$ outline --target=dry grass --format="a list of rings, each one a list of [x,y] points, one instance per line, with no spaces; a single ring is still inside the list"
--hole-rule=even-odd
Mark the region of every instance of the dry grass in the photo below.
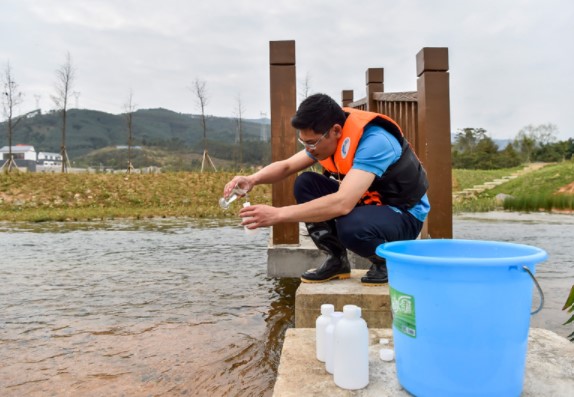
[[[177,217],[210,218],[236,218],[240,205],[234,204],[227,212],[219,208],[218,203],[224,185],[236,174],[231,172],[176,172],[156,174],[70,174],[22,173],[0,174],[0,221],[54,221],[126,218]],[[515,199],[505,201],[504,208],[511,210],[574,210],[573,197],[570,185],[574,179],[574,162],[565,162],[538,170],[485,192],[478,197],[455,205],[454,211],[488,211],[500,207],[494,196],[499,193],[511,194]],[[508,174],[512,169],[492,172],[453,170],[453,179],[460,188],[498,177],[503,173]],[[271,186],[257,186],[250,195],[251,203],[271,204]],[[559,188],[565,190],[568,185],[569,189],[558,194]]]
[[[227,172],[181,172],[177,173],[147,174],[63,174],[17,173],[0,175],[0,220],[15,221],[83,220],[117,218],[182,217],[207,218],[227,218],[237,216],[238,204],[223,212],[218,205],[218,200],[221,196],[224,184],[230,180],[235,174]],[[271,203],[271,186],[257,186],[249,196],[252,203]]]

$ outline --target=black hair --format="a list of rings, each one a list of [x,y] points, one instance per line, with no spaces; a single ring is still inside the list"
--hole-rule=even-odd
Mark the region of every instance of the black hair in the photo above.
[[[334,124],[344,125],[346,118],[345,112],[332,98],[325,94],[318,93],[307,97],[300,105],[296,113],[291,120],[291,125],[298,130],[310,129],[317,133],[324,133],[330,129]]]

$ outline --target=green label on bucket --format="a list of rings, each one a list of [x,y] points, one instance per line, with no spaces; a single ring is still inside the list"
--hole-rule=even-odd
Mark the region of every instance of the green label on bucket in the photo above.
[[[401,332],[410,337],[416,338],[415,300],[414,296],[403,293],[394,289],[395,288],[390,287],[391,306],[393,314],[393,325]]]

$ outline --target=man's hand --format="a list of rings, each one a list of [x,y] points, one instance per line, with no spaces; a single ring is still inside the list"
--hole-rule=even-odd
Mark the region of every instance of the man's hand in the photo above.
[[[223,195],[226,198],[230,196],[233,189],[238,188],[247,192],[251,191],[255,185],[262,184],[269,184],[277,182],[312,165],[315,161],[306,154],[304,149],[285,160],[277,161],[272,163],[255,173],[248,176],[235,176],[230,182],[225,185]]]
[[[250,180],[249,177],[243,176],[235,176],[232,180],[225,185],[223,193],[223,197],[228,198],[231,194],[234,189],[239,189],[245,193],[239,194],[241,197],[253,189],[254,185]]]
[[[281,222],[280,213],[281,215],[281,208],[277,208],[269,205],[254,205],[245,207],[240,210],[239,215],[243,218],[241,224],[249,229],[255,229],[255,228],[271,226]]]

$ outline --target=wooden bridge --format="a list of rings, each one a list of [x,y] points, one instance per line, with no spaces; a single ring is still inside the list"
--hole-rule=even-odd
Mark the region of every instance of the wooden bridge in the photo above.
[[[452,194],[449,83],[448,48],[423,48],[416,56],[416,91],[390,93],[384,92],[384,68],[367,68],[365,76],[366,91],[364,98],[356,99],[352,90],[342,90],[341,105],[385,114],[397,121],[427,171],[430,185],[428,193],[431,206],[431,210],[422,232],[421,238],[452,238]],[[270,41],[271,132],[272,160],[276,161],[291,157],[297,150],[296,131],[290,126],[290,120],[296,111],[296,80],[295,41]],[[293,194],[293,186],[295,175],[272,186],[272,202],[275,207],[296,204]],[[300,232],[299,225],[294,223],[273,226],[272,245],[299,244]]]

